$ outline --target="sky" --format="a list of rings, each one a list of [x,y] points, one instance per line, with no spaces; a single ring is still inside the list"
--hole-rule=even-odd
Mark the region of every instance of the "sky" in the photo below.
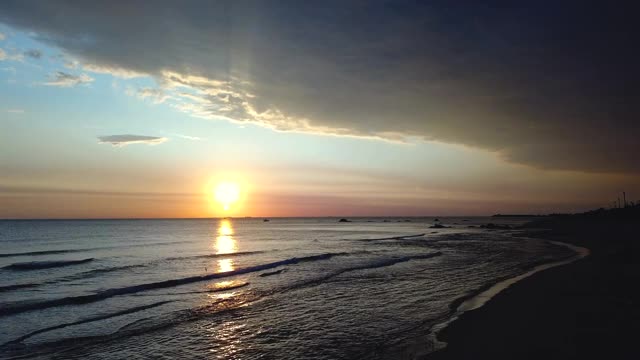
[[[623,190],[631,201],[640,199],[640,127],[638,119],[640,58],[634,12],[624,6],[573,2],[514,4],[499,2],[321,1],[160,1],[98,2],[7,0],[0,2],[0,218],[126,218],[248,216],[430,216],[570,212],[610,206]],[[214,200],[215,186],[228,181],[241,187],[241,199],[226,210]]]

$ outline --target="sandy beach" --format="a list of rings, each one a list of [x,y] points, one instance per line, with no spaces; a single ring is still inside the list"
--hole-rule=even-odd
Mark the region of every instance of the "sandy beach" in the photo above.
[[[467,312],[440,333],[439,340],[449,343],[445,349],[429,355],[426,359],[469,359],[473,358],[516,359],[538,359],[542,358],[565,359],[592,358],[637,359],[640,353],[634,342],[639,330],[640,313],[638,309],[640,268],[637,257],[638,244],[636,240],[637,224],[634,215],[637,209],[631,209],[623,215],[595,214],[590,216],[550,217],[527,224],[528,235],[555,241],[559,241],[589,248],[592,253],[584,259],[537,273],[511,286],[496,296],[481,308]]]

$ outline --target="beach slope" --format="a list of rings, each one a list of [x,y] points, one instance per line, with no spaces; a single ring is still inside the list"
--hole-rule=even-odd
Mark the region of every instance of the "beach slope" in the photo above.
[[[640,284],[639,237],[640,226],[639,208],[592,212],[578,215],[547,217],[526,225],[528,235],[590,248],[591,255],[578,261],[537,273],[506,289],[482,307],[464,314],[439,334],[439,340],[449,343],[446,348],[427,356],[429,360],[452,359],[588,359],[593,358],[640,359],[640,350],[635,342],[640,330]]]

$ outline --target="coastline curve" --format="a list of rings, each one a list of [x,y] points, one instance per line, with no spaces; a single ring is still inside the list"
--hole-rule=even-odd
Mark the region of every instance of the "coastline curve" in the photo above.
[[[588,248],[558,241],[546,240],[540,240],[559,246],[565,247],[573,251],[574,255],[568,258],[548,263],[538,265],[519,275],[505,279],[485,288],[481,288],[477,293],[467,298],[462,298],[460,302],[455,302],[453,314],[447,320],[432,327],[428,339],[432,342],[433,346],[431,353],[435,353],[447,347],[447,343],[438,338],[440,332],[462,316],[466,312],[480,308],[497,295],[512,285],[521,281],[539,272],[560,266],[569,264],[589,256],[591,252]]]

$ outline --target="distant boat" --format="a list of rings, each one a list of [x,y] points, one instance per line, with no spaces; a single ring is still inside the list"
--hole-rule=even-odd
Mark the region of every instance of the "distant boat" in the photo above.
[[[268,222],[271,220],[267,219],[263,219],[263,222]]]

